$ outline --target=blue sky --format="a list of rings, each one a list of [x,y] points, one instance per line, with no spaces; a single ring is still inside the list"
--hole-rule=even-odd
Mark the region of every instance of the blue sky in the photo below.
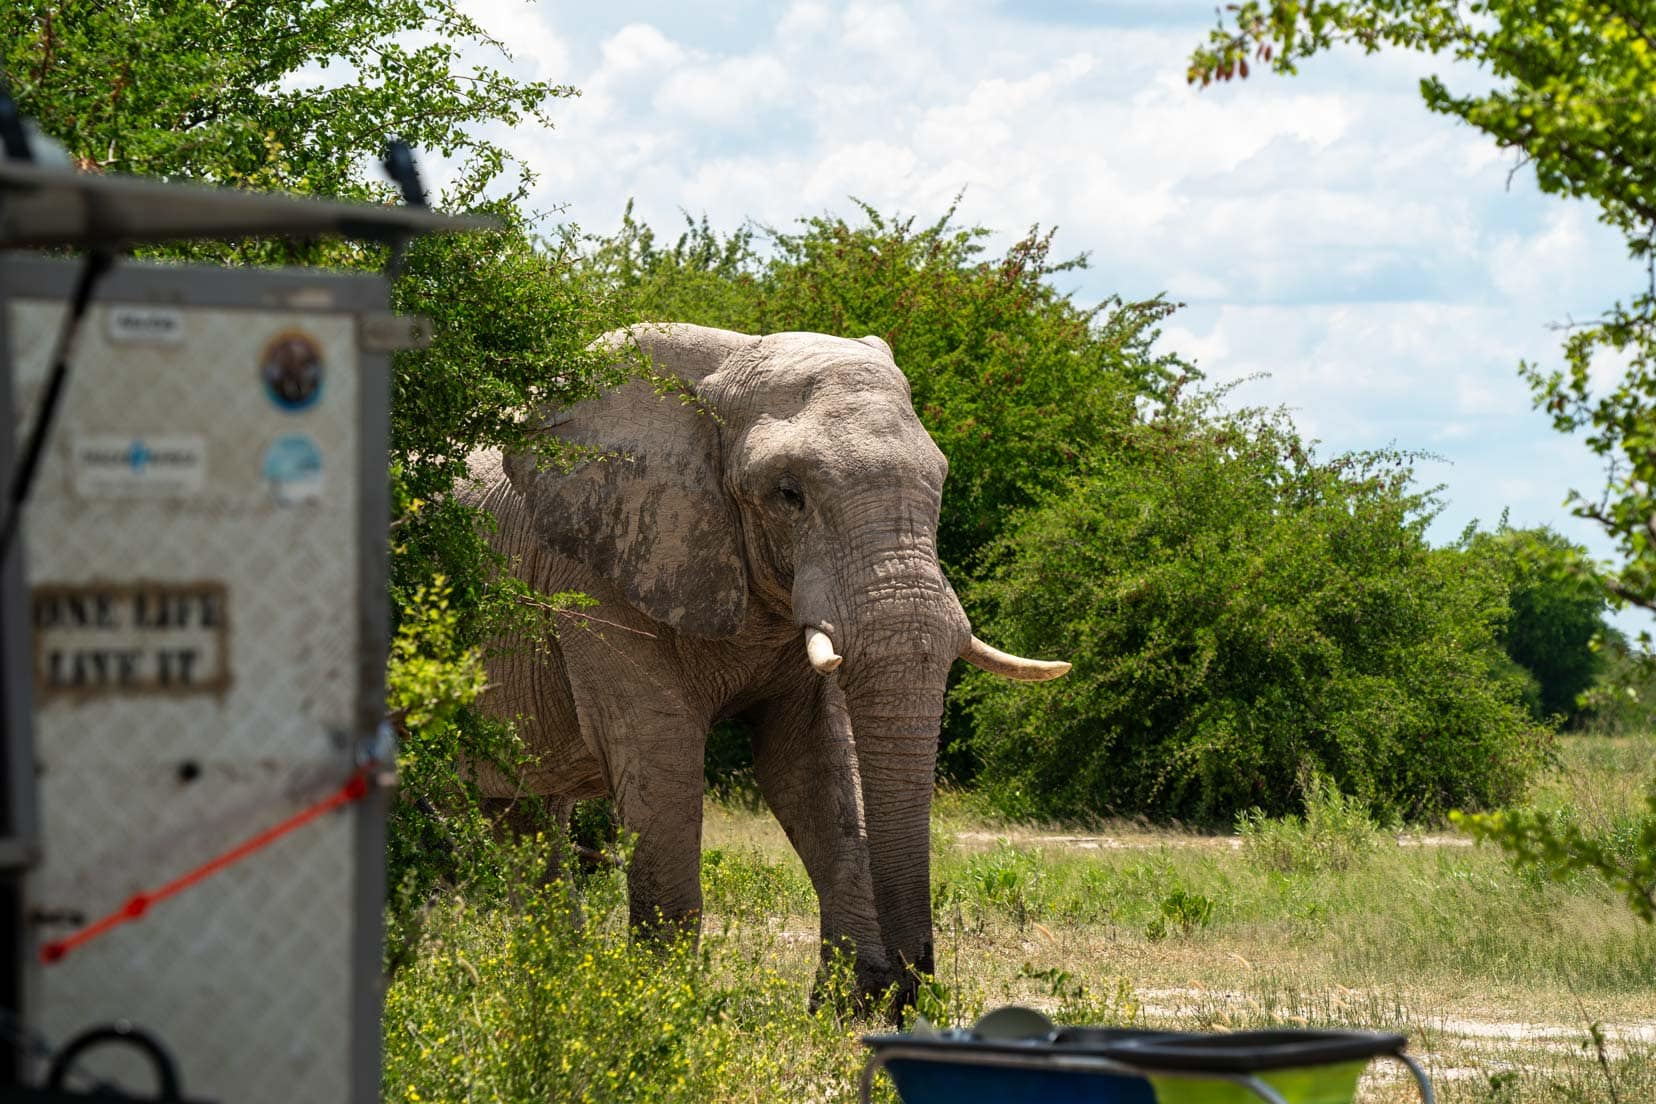
[[[511,46],[517,72],[576,85],[583,95],[554,105],[554,128],[522,127],[499,137],[539,174],[535,205],[597,232],[613,230],[629,197],[641,219],[669,233],[689,214],[728,231],[747,219],[783,227],[802,215],[853,211],[850,196],[930,221],[964,190],[959,217],[1012,239],[1034,223],[1057,227],[1058,252],[1091,256],[1069,287],[1081,301],[1166,294],[1188,305],[1165,326],[1163,345],[1191,357],[1213,382],[1242,381],[1235,402],[1290,406],[1296,423],[1328,453],[1393,444],[1442,456],[1419,467],[1424,483],[1444,483],[1447,506],[1432,535],[1447,542],[1469,521],[1549,524],[1602,553],[1605,545],[1561,507],[1569,488],[1597,489],[1601,470],[1582,446],[1553,433],[1515,374],[1520,359],[1556,366],[1560,337],[1547,324],[1590,316],[1644,278],[1586,206],[1538,194],[1531,175],[1476,131],[1426,111],[1416,91],[1423,74],[1443,71],[1453,85],[1476,87],[1481,74],[1406,54],[1319,58],[1291,80],[1266,75],[1197,92],[1184,83],[1185,58],[1213,22],[1212,0],[916,0],[912,2],[526,3],[521,0],[466,0],[466,8]]]

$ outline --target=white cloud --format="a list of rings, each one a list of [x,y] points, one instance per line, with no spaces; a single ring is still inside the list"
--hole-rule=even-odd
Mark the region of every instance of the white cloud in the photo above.
[[[914,27],[903,7],[897,4],[856,2],[847,6],[842,23],[843,43],[852,49],[866,51],[876,55],[899,56],[912,48],[916,36]]]
[[[1550,207],[1540,233],[1505,233],[1493,242],[1489,255],[1493,282],[1500,291],[1518,302],[1531,303],[1551,299],[1555,302],[1580,289],[1590,275],[1582,270],[1592,257],[1585,244],[1594,227],[1581,204],[1560,204]]]
[[[779,44],[809,48],[820,34],[828,29],[832,20],[832,10],[828,5],[814,2],[799,2],[791,5],[777,23],[776,38]]]
[[[774,58],[763,55],[720,60],[710,65],[686,66],[671,74],[662,84],[651,102],[658,112],[689,125],[728,126],[749,121],[758,113],[776,109],[792,97],[792,90],[788,70]]]
[[[467,0],[465,10],[506,47],[519,71],[531,78],[565,82],[573,64],[568,44],[541,15],[537,5],[526,0]]]
[[[808,175],[800,191],[800,199],[807,204],[838,205],[843,196],[854,195],[871,202],[880,201],[887,202],[903,189],[901,185],[917,166],[916,154],[907,147],[887,142],[873,140],[839,146],[830,151]]]
[[[634,79],[650,80],[678,66],[686,57],[686,51],[649,24],[630,23],[605,40],[600,47],[602,63],[597,75],[606,86]]]

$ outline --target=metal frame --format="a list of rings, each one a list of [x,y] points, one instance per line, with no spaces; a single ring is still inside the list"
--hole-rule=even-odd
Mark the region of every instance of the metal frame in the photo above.
[[[358,328],[358,390],[361,400],[358,434],[360,483],[358,547],[359,611],[359,701],[354,755],[365,765],[384,752],[380,735],[385,726],[386,672],[390,634],[389,562],[390,478],[386,467],[390,441],[390,355],[363,348]],[[352,1081],[350,1098],[358,1104],[377,1104],[381,1096],[384,988],[382,978],[389,789],[375,786],[355,810],[356,861],[354,959],[352,1007]],[[388,308],[388,281],[375,276],[371,305],[357,315]]]
[[[0,1012],[10,1012],[13,1027],[22,1027],[20,1011],[31,1003],[33,973],[29,964],[31,936],[26,918],[25,875],[38,856],[38,831],[32,731],[33,648],[28,629],[28,602],[23,576],[23,541],[17,539],[5,552],[0,567],[0,878]],[[13,429],[14,415],[11,391],[10,339],[4,274],[9,266],[0,258],[0,487],[9,486],[18,446]],[[0,1086],[21,1083],[26,1062],[19,1046],[0,1046]]]
[[[5,732],[3,785],[0,789],[0,870],[8,873],[26,868],[34,859],[38,846],[30,717],[32,713],[32,645],[26,619],[13,617],[0,621],[0,720]],[[0,425],[0,487],[9,484],[18,444],[14,439],[14,417],[10,381],[10,341],[6,311],[0,310]],[[22,541],[13,544],[0,567],[0,608],[27,610],[23,576]],[[0,254],[0,304],[10,296],[4,277],[9,267]]]
[[[1269,1104],[1289,1104],[1278,1092],[1256,1075],[1239,1073],[1208,1073],[1143,1067],[1096,1055],[1058,1053],[1050,1049],[1024,1055],[1008,1053],[961,1050],[953,1054],[937,1046],[909,1047],[898,1045],[881,1047],[870,1056],[860,1077],[859,1096],[861,1104],[870,1104],[874,1078],[890,1061],[899,1060],[1044,1071],[1108,1074],[1137,1077],[1156,1076],[1227,1082],[1242,1086]],[[1413,1058],[1401,1051],[1383,1055],[1404,1064],[1414,1079],[1424,1104],[1435,1104],[1435,1095],[1423,1070]]]
[[[69,168],[16,160],[0,155],[0,249],[73,247],[111,250],[129,245],[193,239],[275,235],[306,237],[339,235],[391,243],[422,233],[500,228],[495,218],[441,214],[422,207],[337,201],[278,193],[170,182],[121,174],[80,173]]]
[[[378,752],[385,705],[385,673],[389,635],[389,482],[385,467],[389,438],[389,353],[363,348],[360,323],[357,349],[359,494],[357,575],[360,642],[352,759],[367,763]],[[193,308],[286,309],[370,317],[387,313],[390,289],[384,275],[317,270],[228,269],[122,261],[113,268],[99,286],[95,301],[154,304]],[[359,1104],[377,1104],[380,1098],[383,910],[386,888],[384,862],[389,791],[377,787],[352,810],[356,877],[352,891],[354,916],[349,1099]],[[20,901],[23,868],[32,863],[38,843],[34,803],[28,612],[19,540],[0,577],[0,604],[7,612],[0,633],[0,681],[10,793],[2,795],[9,818],[0,837],[0,895],[8,894],[14,881]],[[11,346],[6,330],[6,303],[15,298],[67,298],[77,273],[78,262],[0,251],[0,475],[9,475],[12,459]],[[19,915],[15,933],[0,920],[0,1008],[27,1008],[36,969],[29,926]]]

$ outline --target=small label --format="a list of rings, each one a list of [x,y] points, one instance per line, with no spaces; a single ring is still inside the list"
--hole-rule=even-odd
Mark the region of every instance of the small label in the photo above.
[[[146,693],[181,695],[222,692],[230,683],[226,657],[228,588],[221,582],[63,585],[45,584],[34,587],[31,602],[35,644],[35,687],[44,696],[96,697]]]
[[[432,342],[434,330],[430,319],[420,315],[397,315],[388,313],[367,313],[359,316],[359,343],[364,350],[372,352],[385,352],[428,348]]]
[[[172,307],[121,304],[114,304],[107,309],[107,337],[113,344],[172,345],[181,344],[185,339],[184,316],[183,310]]]
[[[327,287],[311,287],[296,290],[275,296],[273,300],[292,310],[331,310],[335,303],[335,295]]]
[[[71,442],[71,465],[73,493],[85,498],[177,497],[199,494],[206,482],[206,441],[200,435],[172,435],[149,437],[114,435],[77,435]]]
[[[274,499],[279,505],[288,506],[319,499],[323,489],[323,458],[319,446],[307,435],[290,435],[275,439],[266,450],[263,462],[262,475]]]
[[[324,371],[322,353],[316,341],[307,334],[299,331],[288,331],[277,335],[264,347],[259,369],[260,377],[267,394],[276,405],[285,410],[295,412],[308,408],[319,399],[323,387]]]

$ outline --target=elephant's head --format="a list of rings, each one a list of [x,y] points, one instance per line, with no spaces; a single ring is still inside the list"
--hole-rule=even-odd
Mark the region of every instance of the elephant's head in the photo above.
[[[639,610],[690,635],[724,639],[742,632],[750,617],[791,624],[816,671],[839,678],[854,732],[872,879],[888,962],[932,969],[929,869],[929,809],[946,677],[956,657],[1013,678],[1040,680],[1063,674],[1069,666],[1010,657],[978,642],[936,559],[936,533],[947,462],[914,413],[909,387],[884,341],[792,333],[755,337],[697,326],[648,324],[629,332],[660,374],[681,380],[685,394],[662,394],[641,380],[547,420],[562,439],[622,454],[566,473],[539,468],[533,455],[507,457],[507,474],[526,497],[541,540],[614,580]]]

